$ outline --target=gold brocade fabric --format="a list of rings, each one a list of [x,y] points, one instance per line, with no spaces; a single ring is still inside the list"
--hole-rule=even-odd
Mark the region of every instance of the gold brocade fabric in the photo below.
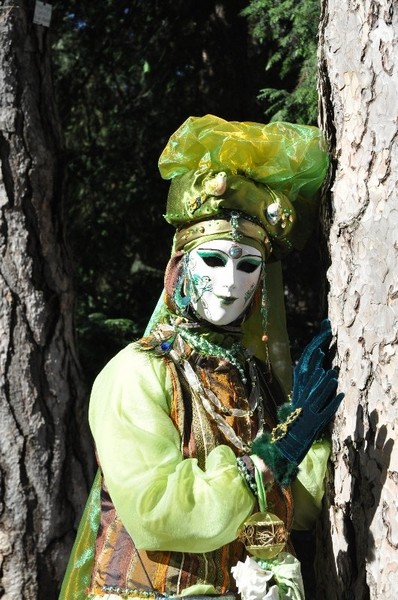
[[[250,408],[247,398],[246,391],[243,386],[237,369],[231,368],[230,363],[213,357],[205,357],[193,354],[192,358],[196,361],[195,369],[204,387],[211,390],[221,402],[226,409],[237,408],[249,412]],[[191,458],[197,456],[199,465],[203,470],[205,467],[205,458],[211,450],[220,444],[228,445],[236,453],[236,449],[229,439],[221,433],[200,402],[193,397],[189,401],[192,405],[192,417],[190,446],[184,449],[184,455]],[[253,417],[246,416],[242,417],[226,416],[225,420],[233,429],[236,434],[242,439],[245,444],[249,445],[253,437],[256,427]]]
[[[225,363],[213,357],[205,358],[201,356],[197,369],[204,386],[210,389],[221,400],[225,407],[230,408],[238,407],[244,410],[249,410],[247,395],[236,369],[231,369],[230,363]],[[291,529],[293,518],[293,505],[290,489],[284,489],[275,484],[267,494],[268,510],[281,518],[287,529]],[[236,450],[233,445],[222,433],[218,431],[216,425],[209,420],[207,415],[202,406],[196,406],[196,421],[206,422],[207,434],[207,441],[206,448],[202,447],[199,455],[212,449],[215,440],[219,443],[225,444]],[[256,418],[244,417],[227,417],[226,420],[240,437],[247,443],[253,440],[257,432],[257,425]],[[265,429],[270,430],[276,425],[276,416],[267,411],[265,415]],[[184,449],[184,455],[192,457],[192,453]]]

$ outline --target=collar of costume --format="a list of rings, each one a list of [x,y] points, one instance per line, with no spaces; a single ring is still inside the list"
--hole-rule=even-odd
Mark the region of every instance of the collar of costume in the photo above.
[[[213,356],[225,360],[235,366],[239,371],[244,382],[246,381],[244,369],[245,362],[250,355],[241,343],[242,337],[241,328],[232,327],[212,328],[190,319],[177,317],[172,314],[168,323],[159,323],[152,331],[150,335],[143,338],[137,343],[143,350],[152,350],[156,355],[163,356],[174,352],[187,358],[193,351],[204,356]]]

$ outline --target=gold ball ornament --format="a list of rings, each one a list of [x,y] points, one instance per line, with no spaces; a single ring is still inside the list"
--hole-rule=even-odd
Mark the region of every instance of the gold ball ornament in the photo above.
[[[250,516],[244,523],[238,532],[238,536],[240,540],[245,546],[248,553],[257,558],[268,560],[277,556],[284,548],[288,539],[288,533],[282,520],[273,513],[265,512],[257,512]]]

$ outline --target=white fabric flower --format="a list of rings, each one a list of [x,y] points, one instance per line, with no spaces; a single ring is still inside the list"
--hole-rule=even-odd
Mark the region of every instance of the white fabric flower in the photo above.
[[[245,563],[238,562],[236,566],[231,569],[235,579],[243,600],[261,600],[265,599],[276,600],[304,600],[304,589],[299,562],[291,553],[282,552],[272,560],[264,561],[247,557]],[[273,576],[277,585],[272,585],[270,581]]]
[[[263,568],[251,557],[247,557],[244,563],[239,561],[235,567],[232,567],[231,571],[236,581],[239,593],[241,594],[243,600],[279,600],[279,595],[278,586],[270,584],[273,574],[272,572]]]

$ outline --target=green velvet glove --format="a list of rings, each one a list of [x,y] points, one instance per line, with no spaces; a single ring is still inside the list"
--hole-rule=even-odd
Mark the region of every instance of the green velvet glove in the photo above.
[[[284,405],[279,409],[278,414],[280,421],[271,433],[264,433],[253,441],[252,451],[261,457],[274,474],[276,480],[283,486],[289,485],[297,474],[298,466],[305,456],[313,443],[321,434],[336,412],[344,396],[342,393],[336,395],[338,373],[336,369],[325,369],[323,363],[325,356],[324,349],[328,348],[332,337],[330,323],[327,319],[321,323],[321,331],[306,348],[295,368],[292,398],[290,403]]]

